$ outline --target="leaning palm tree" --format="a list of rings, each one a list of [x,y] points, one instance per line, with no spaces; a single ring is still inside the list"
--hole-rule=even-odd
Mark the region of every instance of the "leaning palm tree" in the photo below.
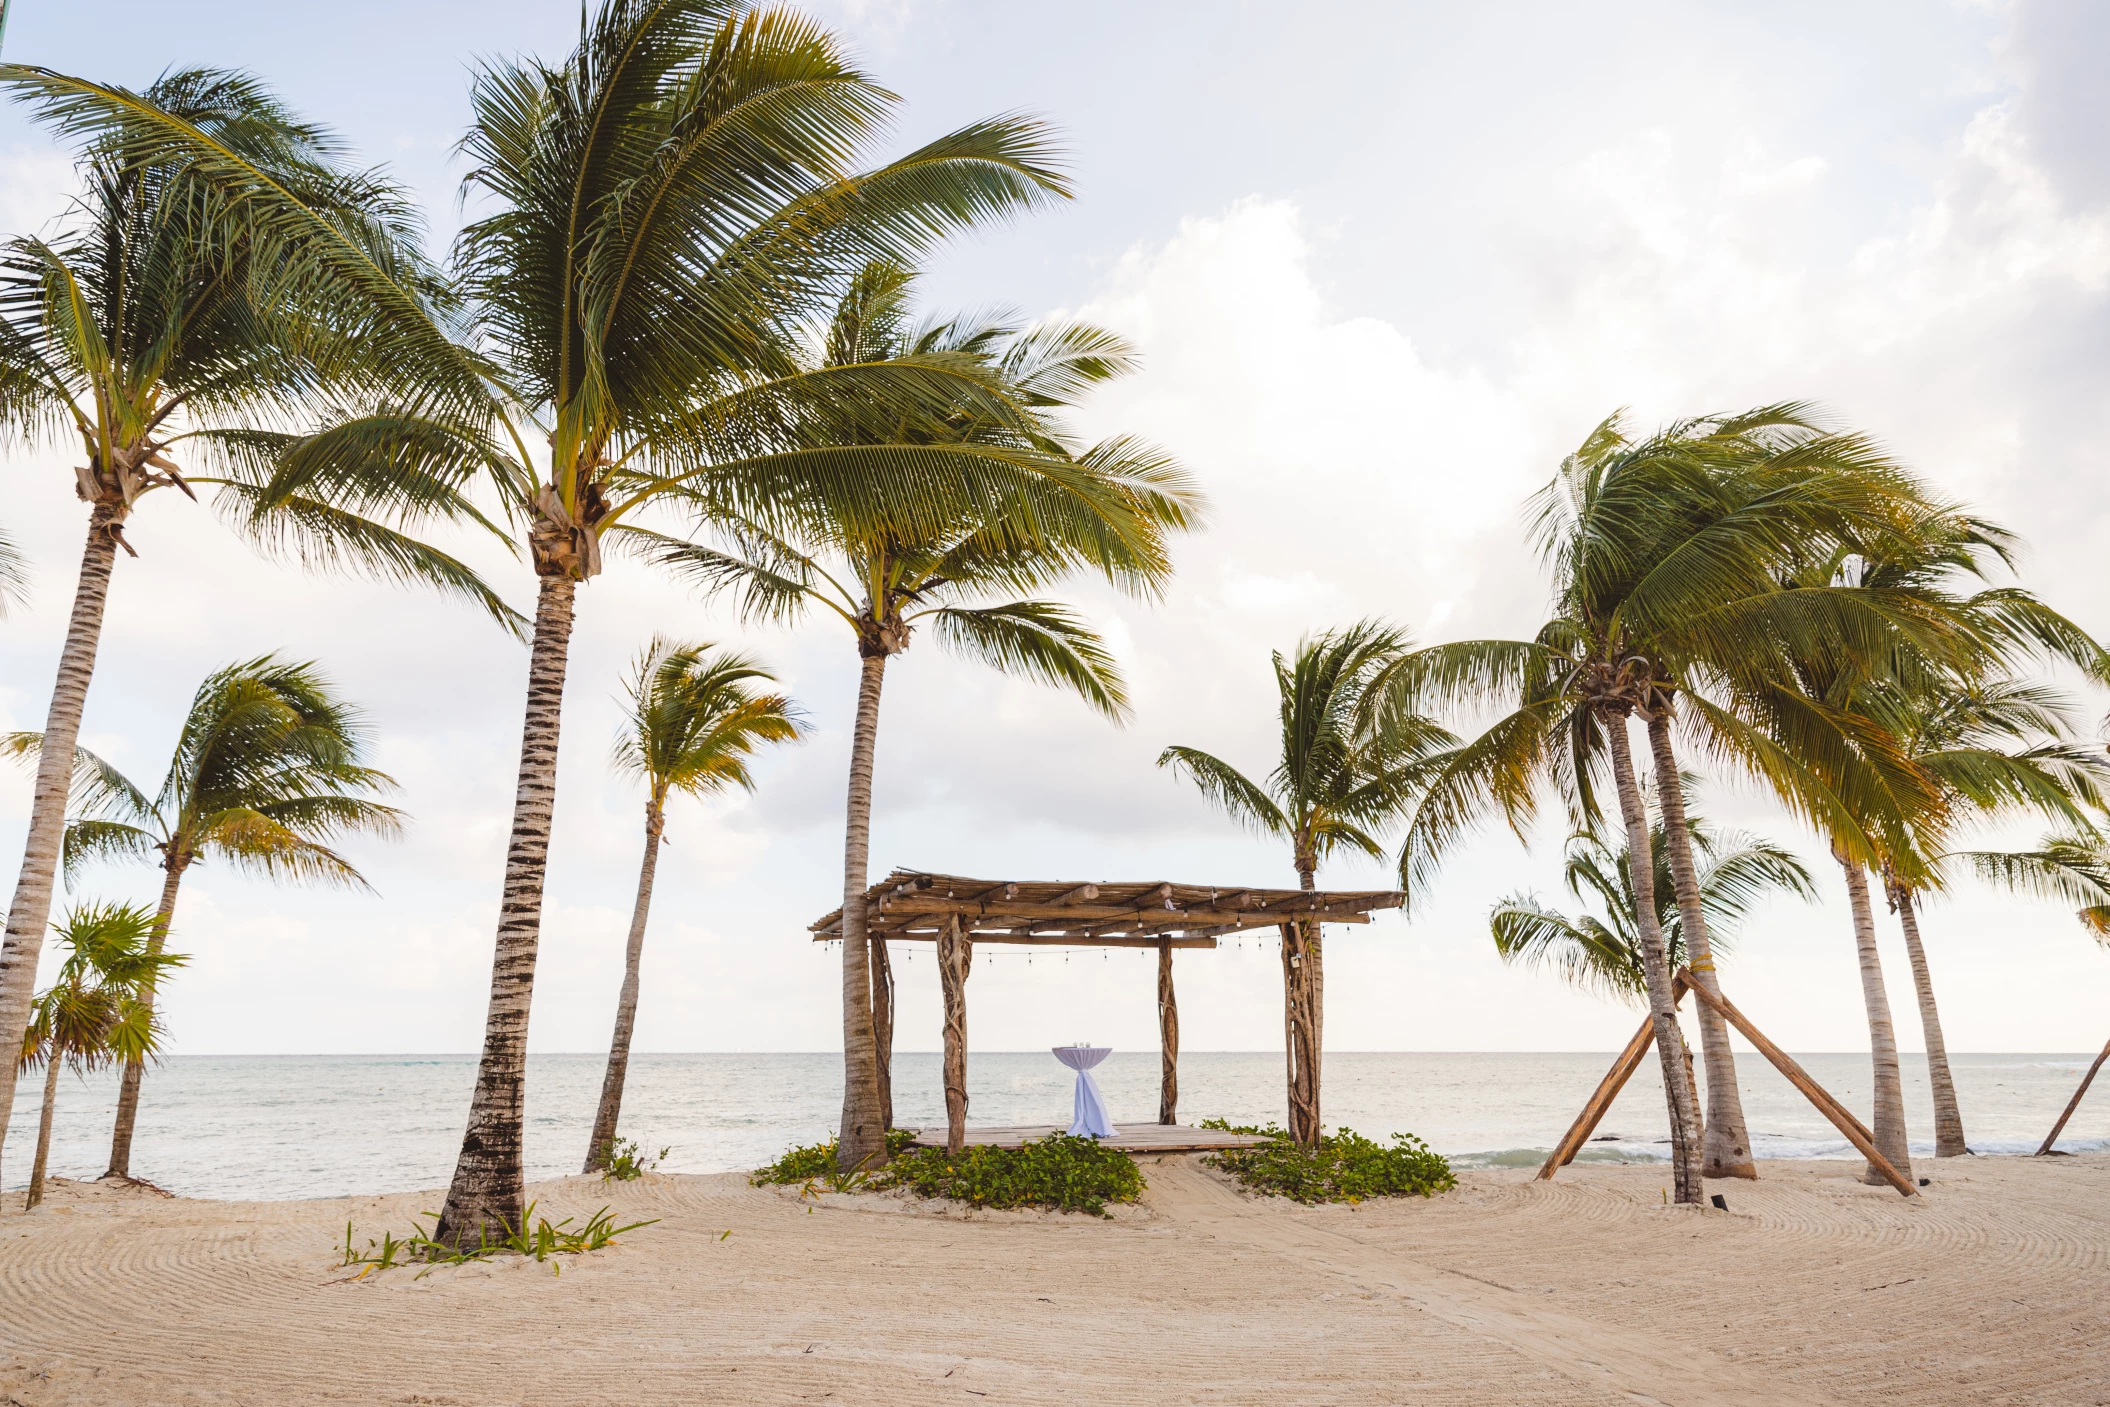
[[[151,1004],[151,992],[159,974],[188,960],[154,946],[160,937],[154,913],[143,906],[124,904],[90,904],[76,909],[55,929],[68,952],[54,984],[36,998],[20,1055],[21,1068],[44,1067],[46,1074],[35,1153],[26,1206],[35,1207],[43,1198],[60,1068],[67,1065],[80,1075],[109,1064],[142,1061],[157,1055],[162,1026]]]
[[[1898,615],[1883,598],[1843,587],[1786,592],[1777,577],[1817,546],[1882,539],[1919,495],[1916,485],[1861,437],[1824,431],[1803,407],[1789,405],[1679,422],[1648,438],[1631,438],[1615,415],[1596,428],[1537,499],[1540,551],[1555,571],[1555,614],[1530,641],[1469,641],[1428,648],[1403,660],[1385,686],[1395,709],[1503,706],[1506,715],[1458,753],[1421,803],[1400,855],[1401,880],[1412,895],[1427,885],[1445,854],[1486,819],[1500,814],[1521,837],[1547,788],[1564,798],[1572,832],[1597,829],[1601,785],[1614,784],[1631,857],[1636,926],[1670,1113],[1679,1201],[1701,1201],[1701,1176],[1754,1176],[1725,1025],[1701,1011],[1709,1106],[1705,1135],[1687,1084],[1657,908],[1648,821],[1628,727],[1636,717],[1647,725],[1674,889],[1696,980],[1718,990],[1671,734],[1678,727],[1711,756],[1761,780],[1799,811],[1854,837],[1875,779],[1902,769],[1896,759],[1870,751],[1850,753],[1851,766],[1820,777],[1803,760],[1838,753],[1847,722],[1796,691],[1791,662],[1807,656],[1882,659],[1902,632],[1931,633],[1931,625]]]
[[[1570,985],[1633,1005],[1647,1003],[1647,983],[1636,921],[1630,858],[1623,844],[1615,849],[1600,836],[1586,833],[1569,838],[1563,876],[1571,895],[1598,908],[1572,918],[1523,893],[1499,901],[1489,918],[1497,952],[1506,963],[1551,969]],[[1781,895],[1815,899],[1814,882],[1799,857],[1772,842],[1714,828],[1698,817],[1687,817],[1691,844],[1699,860],[1700,891],[1716,953],[1726,953],[1741,922],[1762,902]],[[1667,960],[1674,969],[1690,961],[1671,876],[1668,851],[1660,819],[1651,826],[1654,899]]]
[[[1222,810],[1249,829],[1287,842],[1301,889],[1312,890],[1319,864],[1343,848],[1379,860],[1387,854],[1382,832],[1406,816],[1441,755],[1458,741],[1445,729],[1426,717],[1394,718],[1382,732],[1372,729],[1371,685],[1412,648],[1406,633],[1373,620],[1303,639],[1292,658],[1273,654],[1282,753],[1264,781],[1256,781],[1210,753],[1182,745],[1165,748],[1157,763],[1186,777]],[[1298,1143],[1316,1147],[1322,1133],[1320,1087],[1323,1022],[1323,959],[1319,924],[1299,921],[1282,925],[1289,1130]]]
[[[2110,766],[2099,749],[2073,741],[2067,700],[2043,686],[1998,679],[1976,685],[1952,681],[1909,694],[1890,690],[1880,714],[1906,744],[1907,755],[1941,783],[1948,804],[1931,816],[1921,843],[1930,850],[1942,846],[1948,831],[1967,813],[1987,817],[2025,810],[2079,827],[2104,806]],[[1969,1152],[1919,923],[1920,896],[1938,882],[1939,870],[1918,881],[1887,860],[1881,872],[1889,907],[1899,918],[1918,1001],[1935,1115],[1936,1157],[1959,1156]]]
[[[609,1058],[583,1170],[588,1173],[606,1169],[615,1143],[638,1000],[641,957],[668,797],[676,791],[701,799],[733,787],[754,789],[748,760],[765,744],[796,741],[802,734],[800,715],[784,695],[757,693],[750,685],[774,677],[744,655],[717,652],[711,644],[677,644],[656,636],[637,660],[629,686],[630,717],[617,742],[614,761],[618,770],[646,783],[645,842]]]
[[[417,218],[407,194],[375,173],[352,169],[331,133],[300,120],[250,76],[196,69],[166,74],[141,94],[23,66],[0,66],[0,87],[28,102],[61,137],[78,141],[82,191],[54,233],[0,244],[0,432],[29,441],[77,446],[72,483],[89,516],[80,574],[43,732],[53,743],[38,763],[22,865],[0,950],[0,1041],[19,1038],[27,1016],[60,857],[73,754],[118,549],[137,554],[125,535],[145,495],[209,482],[265,548],[463,593],[503,617],[510,614],[460,562],[305,495],[290,496],[267,521],[246,517],[257,483],[238,470],[247,438],[307,413],[314,403],[401,373],[399,349],[429,337],[431,281],[416,251]],[[12,1097],[15,1064],[0,1061],[0,1108]]]
[[[360,711],[345,702],[316,665],[268,655],[216,669],[198,686],[160,789],[151,797],[111,765],[84,749],[76,749],[75,817],[64,834],[64,867],[70,883],[83,865],[100,860],[151,862],[163,870],[162,893],[145,954],[160,955],[171,931],[182,880],[194,863],[217,862],[273,880],[367,886],[359,871],[330,845],[340,836],[359,833],[393,836],[401,829],[401,814],[371,797],[394,787],[391,778],[365,764],[369,736]],[[123,1069],[107,1176],[126,1179],[145,1062],[129,1059]],[[34,756],[42,751],[44,736],[19,732],[0,739],[0,752]],[[151,1013],[157,992],[151,981],[138,994]]]
[[[484,1046],[458,1161],[435,1236],[453,1245],[502,1236],[522,1218],[525,1049],[553,809],[562,692],[578,588],[599,575],[608,549],[666,546],[640,519],[685,490],[689,507],[771,521],[789,510],[888,504],[895,518],[926,523],[982,498],[978,471],[1036,481],[1070,471],[1070,458],[1031,446],[929,448],[895,432],[975,407],[982,416],[1021,426],[1029,416],[972,358],[920,357],[811,364],[802,335],[868,258],[912,259],[946,236],[1065,196],[1046,126],[1018,116],[975,123],[877,168],[858,169],[896,100],[852,65],[834,37],[795,11],[739,0],[610,0],[583,18],[578,46],[563,62],[495,61],[474,79],[465,189],[485,212],[462,231],[454,250],[467,306],[452,372],[419,398],[381,398],[316,434],[273,447],[277,472],[259,502],[268,511],[294,493],[342,495],[351,510],[405,527],[476,484],[503,509],[505,529],[533,566],[537,587],[518,778],[496,933]],[[853,441],[814,430],[847,422],[869,433]]]
[[[885,974],[875,965],[865,906],[873,772],[881,693],[888,661],[908,648],[917,627],[927,624],[943,647],[1011,674],[1068,689],[1110,719],[1128,712],[1124,684],[1102,642],[1069,606],[1043,599],[1003,599],[1087,570],[1126,590],[1152,594],[1170,577],[1168,535],[1196,523],[1200,500],[1181,471],[1156,451],[1126,438],[1085,446],[1067,436],[1053,412],[1133,364],[1130,352],[1108,332],[1069,323],[1024,330],[1004,323],[955,320],[919,326],[909,321],[910,274],[899,265],[877,260],[860,271],[819,336],[813,376],[865,364],[959,367],[961,390],[948,413],[909,424],[881,425],[860,409],[811,418],[804,432],[814,452],[863,463],[881,433],[927,456],[932,483],[873,482],[858,494],[787,496],[772,513],[746,512],[701,488],[694,498],[719,547],[662,543],[657,558],[710,593],[731,592],[747,618],[792,621],[816,606],[846,627],[860,657],[860,676],[850,757],[843,889],[845,1092],[837,1155],[846,1169],[884,1164],[887,1100],[873,1010]],[[994,388],[993,404],[975,385]]]

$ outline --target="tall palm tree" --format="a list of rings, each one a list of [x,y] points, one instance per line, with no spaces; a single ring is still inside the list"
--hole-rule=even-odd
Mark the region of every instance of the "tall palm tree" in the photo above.
[[[247,516],[257,486],[242,457],[250,436],[305,415],[316,401],[382,382],[400,369],[397,351],[425,328],[435,288],[416,250],[417,219],[409,196],[380,175],[350,167],[335,136],[298,118],[250,76],[211,69],[170,72],[140,94],[25,66],[0,66],[0,86],[26,102],[63,138],[77,141],[81,192],[53,235],[13,237],[0,247],[0,433],[79,448],[72,481],[89,514],[80,574],[43,733],[53,743],[38,762],[24,854],[0,952],[0,1041],[15,1041],[25,1026],[59,862],[73,755],[117,552],[143,496],[216,483],[218,502],[267,549],[463,594],[504,618],[504,606],[460,562],[377,525],[348,522],[330,503],[293,494],[266,520]],[[0,1108],[13,1096],[15,1064],[0,1061]]]
[[[1569,893],[1599,910],[1571,918],[1524,893],[1501,900],[1489,916],[1496,950],[1506,963],[1551,968],[1568,984],[1631,1004],[1646,1004],[1648,992],[1636,921],[1630,859],[1624,845],[1615,848],[1596,834],[1571,836],[1563,870]],[[1686,820],[1699,865],[1700,892],[1716,954],[1727,952],[1739,923],[1759,904],[1777,895],[1814,899],[1814,883],[1802,861],[1781,846],[1732,831],[1718,831],[1696,816]],[[1667,960],[1674,969],[1689,961],[1661,820],[1651,826],[1655,903]]]
[[[479,485],[503,507],[506,528],[538,580],[516,796],[496,932],[484,1047],[459,1158],[435,1236],[468,1245],[520,1223],[525,1046],[551,826],[562,692],[578,587],[601,573],[604,548],[652,549],[669,543],[640,522],[676,494],[766,521],[799,505],[892,503],[900,512],[939,515],[980,493],[972,465],[1025,479],[1068,469],[1068,458],[1031,451],[935,450],[883,434],[851,442],[814,436],[816,423],[886,429],[940,419],[969,402],[994,419],[1024,420],[984,369],[961,357],[811,365],[800,337],[868,258],[913,258],[945,236],[1066,196],[1046,127],[1022,116],[976,122],[882,166],[859,169],[896,101],[851,64],[834,37],[795,11],[740,0],[609,0],[583,19],[578,47],[556,66],[526,59],[488,64],[474,79],[465,189],[487,212],[464,228],[454,249],[468,308],[448,371],[421,397],[378,400],[323,431],[274,448],[277,470],[259,505],[272,510],[290,493],[343,494],[350,509],[406,528]]]
[[[83,865],[100,860],[149,861],[164,870],[163,888],[146,952],[150,959],[162,951],[172,927],[182,879],[194,863],[214,860],[273,880],[367,887],[362,874],[330,844],[348,834],[396,835],[403,819],[398,811],[371,798],[394,787],[391,778],[365,764],[369,735],[360,711],[344,701],[315,664],[264,656],[216,669],[197,688],[163,781],[153,797],[87,749],[76,748],[75,816],[66,829],[62,854],[69,884]],[[144,1062],[132,1059],[123,1069],[107,1176],[127,1178]],[[0,754],[24,756],[41,754],[44,735],[17,732],[0,739]],[[156,993],[151,981],[140,990],[140,1000],[151,1013]]]
[[[757,693],[750,685],[774,677],[745,656],[717,651],[710,643],[678,644],[656,636],[636,662],[629,685],[630,717],[616,745],[614,761],[618,770],[647,784],[644,849],[608,1063],[583,1170],[589,1174],[606,1168],[615,1142],[638,999],[641,957],[668,797],[677,791],[700,799],[732,787],[754,789],[748,761],[765,744],[796,741],[802,736],[801,715],[784,695]]]
[[[1880,961],[1867,872],[1874,867],[1894,901],[1935,882],[1934,861],[1965,807],[1991,811],[2019,806],[2078,820],[2071,792],[2094,796],[2100,768],[2058,737],[2042,747],[2003,752],[1996,745],[2000,733],[2065,731],[2045,693],[2009,689],[2000,674],[2024,655],[2064,659],[2098,679],[2104,676],[2104,653],[2087,634],[2020,587],[1963,588],[1999,562],[2012,566],[2014,538],[2002,528],[1946,505],[1929,503],[1900,519],[1900,530],[1881,543],[1841,543],[1797,566],[1785,579],[1791,594],[1816,586],[1878,595],[1922,620],[1942,622],[1938,649],[1925,650],[1928,637],[1899,637],[1899,647],[1878,662],[1838,652],[1790,653],[1799,691],[1850,724],[1845,747],[1827,757],[1810,754],[1798,740],[1784,742],[1820,774],[1832,774],[1844,759],[1881,755],[1901,765],[1883,770],[1862,814],[1887,817],[1883,824],[1845,829],[1821,822],[1845,877],[1871,1042],[1875,1143],[1900,1171],[1909,1171],[1909,1146],[1896,1037]],[[1962,1131],[1922,948],[1913,961],[1929,1041],[1942,1051],[1940,1080],[1949,1087],[1936,1116],[1948,1125],[1948,1147],[1963,1152]],[[1862,1177],[1873,1185],[1885,1179],[1872,1165]],[[1913,949],[1918,949],[1916,917],[1907,917]]]
[[[1068,606],[1044,599],[1003,599],[1087,570],[1126,590],[1152,594],[1170,577],[1168,535],[1196,524],[1200,503],[1183,473],[1154,449],[1124,438],[1085,447],[1069,437],[1053,414],[1093,386],[1130,368],[1133,356],[1108,332],[1072,323],[1023,330],[1000,321],[955,320],[918,326],[909,321],[911,276],[898,264],[875,260],[852,281],[820,338],[812,375],[861,364],[957,366],[962,390],[947,414],[909,424],[879,425],[864,413],[815,416],[805,431],[810,444],[857,462],[880,433],[927,453],[937,493],[903,482],[872,484],[866,492],[789,500],[765,517],[699,489],[696,504],[721,547],[664,543],[657,558],[710,593],[732,592],[746,618],[789,622],[816,606],[846,627],[860,657],[860,677],[850,757],[843,887],[845,1092],[837,1155],[845,1168],[883,1164],[886,1097],[874,1020],[875,966],[865,907],[873,770],[882,686],[888,661],[908,648],[918,625],[928,624],[942,646],[1010,674],[1069,689],[1111,719],[1127,714],[1124,685],[1102,642]],[[970,385],[993,387],[995,404]]]
[[[2045,836],[2033,852],[1960,852],[1948,858],[1966,863],[1979,878],[2022,893],[2075,905],[2075,917],[2097,942],[2110,947],[2110,839],[2090,828]]]
[[[1632,756],[1629,719],[1647,723],[1672,878],[1695,978],[1718,991],[1685,814],[1672,730],[1681,726],[1705,752],[1759,778],[1805,815],[1822,817],[1838,834],[1858,836],[1857,808],[1900,763],[1872,749],[1850,753],[1852,767],[1820,777],[1803,759],[1837,754],[1850,722],[1797,692],[1790,664],[1799,657],[1881,658],[1900,633],[1934,630],[1879,595],[1836,586],[1785,591],[1778,577],[1820,544],[1885,540],[1921,494],[1916,484],[1861,436],[1826,432],[1803,406],[1787,405],[1678,422],[1647,438],[1633,439],[1615,415],[1597,427],[1537,499],[1539,550],[1555,571],[1555,614],[1530,641],[1468,641],[1429,648],[1404,659],[1386,685],[1396,708],[1507,703],[1508,714],[1460,751],[1419,807],[1400,856],[1402,883],[1417,892],[1457,841],[1497,813],[1523,836],[1547,784],[1565,798],[1573,830],[1595,830],[1607,773],[1618,797],[1632,866],[1637,930],[1671,1118],[1679,1201],[1699,1202],[1701,1176],[1754,1176],[1725,1025],[1701,1012],[1709,1107],[1705,1136],[1687,1084],[1656,905],[1647,813]]]
[[[113,1063],[135,1063],[157,1055],[162,1026],[151,1004],[151,991],[161,973],[188,960],[185,956],[152,947],[157,931],[154,913],[143,906],[124,904],[92,904],[77,908],[55,929],[68,952],[54,984],[36,998],[20,1054],[21,1068],[44,1067],[46,1074],[36,1147],[26,1205],[34,1208],[43,1198],[60,1068],[69,1065],[78,1074]]]
[[[1425,717],[1393,718],[1385,730],[1373,730],[1371,686],[1412,648],[1406,633],[1372,620],[1302,639],[1292,658],[1274,652],[1281,753],[1272,770],[1259,782],[1207,752],[1184,746],[1167,747],[1157,761],[1193,782],[1214,804],[1251,830],[1287,841],[1300,888],[1312,891],[1319,863],[1343,848],[1380,860],[1387,855],[1382,831],[1407,816],[1439,757],[1458,740],[1439,724]],[[1323,1026],[1323,958],[1319,923],[1299,921],[1282,925],[1289,1130],[1298,1143],[1316,1147],[1322,1133],[1320,1087]]]
[[[1881,716],[1902,738],[1910,759],[1940,781],[1948,804],[1933,816],[1921,844],[1935,850],[1966,811],[1986,817],[2024,809],[2079,827],[2088,824],[2086,808],[2101,811],[2110,768],[2099,749],[2072,742],[2066,701],[2042,686],[1997,679],[1979,685],[1953,684],[1934,694],[1891,695]],[[1935,1115],[1936,1157],[1959,1156],[1969,1152],[1918,920],[1919,896],[1937,881],[1938,871],[1917,882],[1888,861],[1881,871],[1889,907],[1899,918],[1917,996]]]

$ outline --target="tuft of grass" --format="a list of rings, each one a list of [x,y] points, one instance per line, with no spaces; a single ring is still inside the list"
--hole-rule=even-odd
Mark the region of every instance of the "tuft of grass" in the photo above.
[[[670,1147],[662,1147],[655,1156],[644,1156],[636,1140],[625,1140],[618,1137],[611,1142],[608,1152],[608,1161],[603,1173],[603,1181],[636,1181],[663,1161],[670,1151]]]
[[[507,1225],[505,1235],[495,1240],[486,1233],[475,1248],[458,1248],[434,1239],[439,1214],[428,1212],[421,1215],[433,1219],[432,1229],[416,1223],[409,1237],[399,1238],[387,1231],[379,1242],[369,1238],[363,1252],[354,1247],[354,1225],[348,1221],[340,1266],[363,1265],[357,1280],[375,1270],[389,1269],[415,1261],[425,1263],[426,1269],[488,1260],[498,1253],[515,1253],[546,1263],[554,1256],[583,1254],[617,1244],[617,1237],[656,1223],[658,1218],[617,1226],[605,1205],[576,1230],[570,1217],[555,1223],[534,1216],[537,1203],[529,1203],[518,1229]]]
[[[1262,1137],[1268,1141],[1256,1147],[1221,1151],[1204,1161],[1227,1172],[1245,1189],[1282,1196],[1306,1204],[1333,1202],[1356,1203],[1373,1197],[1426,1196],[1455,1187],[1457,1180],[1447,1160],[1410,1134],[1394,1134],[1391,1147],[1383,1146],[1344,1127],[1321,1139],[1317,1148],[1301,1148],[1280,1126],[1233,1126],[1222,1120],[1203,1120],[1202,1128]]]

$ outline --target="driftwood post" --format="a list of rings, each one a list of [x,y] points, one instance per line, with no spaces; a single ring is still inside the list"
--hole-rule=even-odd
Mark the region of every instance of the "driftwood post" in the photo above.
[[[1158,1123],[1167,1126],[1177,1123],[1176,1108],[1178,1096],[1177,1067],[1179,1036],[1179,1023],[1172,969],[1172,946],[1169,938],[1160,938],[1158,945],[1158,1005],[1161,1041],[1161,1098]]]
[[[2051,1153],[2054,1143],[2078,1107],[2096,1075],[2106,1060],[2110,1060],[2110,1043],[2106,1043],[2105,1047],[2092,1064],[2065,1109],[2037,1152],[2035,1156],[2045,1156]]]
[[[1594,1132],[1611,1105],[1644,1060],[1653,1035],[1653,1018],[1644,1018],[1640,1027],[1589,1099],[1575,1121],[1538,1172],[1536,1180],[1550,1180],[1560,1168],[1569,1164]],[[1673,980],[1673,1007],[1680,1003],[1688,987],[1682,968]]]
[[[891,968],[887,937],[875,931],[869,935],[869,961],[876,1060],[881,1114],[884,1128],[890,1130],[894,1127],[891,1091],[891,1062],[894,1031],[895,981]]]
[[[1762,1034],[1751,1022],[1725,998],[1696,985],[1692,989],[1697,999],[1712,1008],[1748,1039],[1796,1088],[1806,1096],[1890,1184],[1905,1197],[1918,1196],[1917,1188],[1877,1149],[1870,1130],[1814,1080],[1794,1060]]]
[[[938,933],[937,946],[944,1010],[943,1055],[943,1081],[948,1124],[947,1153],[957,1156],[963,1148],[968,1104],[966,1080],[966,1019],[964,985],[971,968],[972,941],[964,935],[959,917],[953,915]]]
[[[1315,1148],[1321,1136],[1318,998],[1315,980],[1318,968],[1318,923],[1291,922],[1280,925],[1284,985],[1289,1131],[1296,1143]]]

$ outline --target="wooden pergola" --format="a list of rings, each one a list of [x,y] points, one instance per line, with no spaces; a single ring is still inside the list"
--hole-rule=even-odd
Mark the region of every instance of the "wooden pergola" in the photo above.
[[[1327,891],[1190,885],[1165,882],[994,881],[899,869],[866,891],[867,925],[875,960],[873,979],[875,1024],[882,1072],[890,1061],[892,1042],[892,975],[885,948],[892,940],[934,943],[944,1005],[944,1083],[948,1122],[945,1145],[956,1153],[967,1141],[965,985],[975,943],[1156,949],[1162,1064],[1158,1129],[1137,1144],[1152,1151],[1186,1151],[1252,1141],[1177,1125],[1179,1024],[1172,967],[1174,949],[1217,947],[1219,938],[1253,929],[1370,923],[1373,911],[1400,907],[1404,897],[1399,891]],[[816,942],[842,938],[840,908],[809,926]],[[1024,1130],[986,1130],[992,1141],[1014,1140]]]

